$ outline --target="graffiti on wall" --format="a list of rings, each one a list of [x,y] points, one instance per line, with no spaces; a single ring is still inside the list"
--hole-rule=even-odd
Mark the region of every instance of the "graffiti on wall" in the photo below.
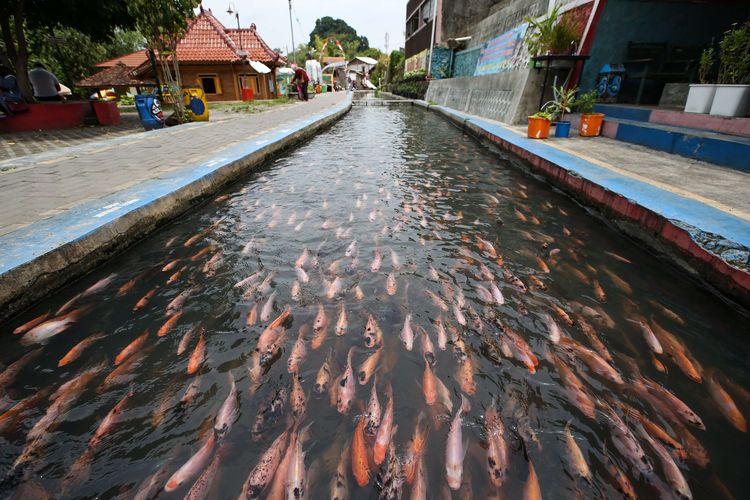
[[[428,50],[426,49],[422,51],[409,58],[405,62],[405,74],[419,69],[426,69],[427,64],[426,63],[428,55]]]
[[[493,74],[520,69],[527,65],[528,59],[524,43],[524,38],[528,24],[524,23],[486,42],[482,48],[476,67],[474,74],[476,76]]]

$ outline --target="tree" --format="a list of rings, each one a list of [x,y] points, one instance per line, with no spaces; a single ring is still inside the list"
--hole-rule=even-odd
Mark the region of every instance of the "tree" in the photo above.
[[[172,96],[176,117],[179,122],[184,121],[184,108],[182,99],[181,80],[176,52],[176,45],[180,38],[184,35],[188,25],[188,21],[194,17],[194,9],[200,5],[200,0],[128,0],[127,5],[127,11],[134,21],[138,30],[146,39],[146,44],[152,65],[156,64],[157,54],[162,70],[162,74]],[[154,72],[158,75],[154,66]]]
[[[341,44],[345,51],[347,59],[369,48],[369,42],[366,36],[358,36],[356,30],[343,20],[328,16],[317,19],[313,30],[310,34],[310,40],[307,46],[320,50],[321,41],[329,39],[337,41]],[[334,43],[329,43],[327,49],[326,55],[340,55],[340,50],[338,53]]]
[[[22,94],[28,99],[32,99],[32,91],[27,72],[30,52],[29,42],[26,33],[34,31],[48,32],[56,27],[73,28],[90,37],[92,41],[103,41],[111,38],[115,27],[128,28],[133,27],[133,19],[128,12],[127,2],[119,0],[100,0],[93,4],[90,0],[67,0],[63,2],[56,0],[1,0],[0,5],[0,37],[2,41],[2,61],[14,71]]]
[[[389,60],[388,81],[389,83],[398,80],[403,77],[404,69],[405,54],[403,49],[399,49],[391,52]]]

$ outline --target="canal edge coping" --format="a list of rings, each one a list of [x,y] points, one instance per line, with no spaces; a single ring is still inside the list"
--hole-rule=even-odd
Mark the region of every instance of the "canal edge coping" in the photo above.
[[[278,127],[220,152],[218,158],[193,165],[163,177],[144,181],[130,188],[81,205],[53,218],[41,220],[0,237],[0,247],[4,249],[0,261],[0,321],[10,318],[56,290],[76,280],[212,195],[273,157],[312,137],[341,118],[352,108],[350,93],[343,102],[330,109],[291,124]]]
[[[750,273],[735,267],[705,248],[692,237],[690,229],[704,229],[684,222],[677,214],[683,215],[701,203],[683,198],[677,206],[669,206],[668,201],[651,208],[636,195],[625,196],[598,180],[590,173],[606,169],[595,164],[537,141],[530,144],[525,143],[532,141],[509,129],[453,109],[419,100],[413,100],[414,105],[437,113],[480,140],[488,140],[500,149],[511,153],[524,161],[511,163],[517,167],[543,177],[554,186],[566,192],[580,202],[596,208],[623,231],[664,256],[728,298],[750,310]],[[737,229],[739,223],[745,226],[739,231],[744,237],[731,240],[747,247],[750,241],[745,236],[750,235],[750,223],[706,205],[700,211],[710,213],[711,221],[720,227]],[[614,185],[627,182],[641,184],[644,191],[662,191],[668,197],[682,197],[607,170],[606,176],[612,179]],[[666,208],[670,216],[657,212]],[[715,234],[725,237],[720,231]]]

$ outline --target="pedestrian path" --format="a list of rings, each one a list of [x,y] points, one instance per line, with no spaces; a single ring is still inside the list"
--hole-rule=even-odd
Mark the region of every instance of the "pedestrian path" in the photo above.
[[[15,165],[0,172],[0,241],[0,318],[7,317],[88,271],[169,220],[188,210],[205,198],[282,151],[315,134],[347,112],[351,106],[351,94],[340,93],[321,96],[313,101],[276,109],[270,112],[217,122],[197,123],[77,146],[17,159]]]
[[[60,215],[77,206],[135,186],[142,182],[193,167],[197,164],[220,154],[223,150],[263,134],[271,130],[312,116],[341,103],[347,97],[344,92],[319,95],[309,102],[276,108],[259,114],[233,116],[219,121],[198,122],[156,131],[138,133],[97,141],[89,141],[75,146],[14,158],[0,162],[0,235],[4,235],[39,221]]]

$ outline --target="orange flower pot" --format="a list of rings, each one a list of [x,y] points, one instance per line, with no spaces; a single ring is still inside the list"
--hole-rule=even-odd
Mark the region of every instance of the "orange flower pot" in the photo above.
[[[583,137],[595,137],[600,135],[604,114],[602,113],[594,113],[590,114],[585,114],[581,115],[579,130],[579,135]]]
[[[549,137],[549,132],[551,124],[551,121],[543,118],[528,117],[528,126],[527,137],[534,139],[545,139]]]

